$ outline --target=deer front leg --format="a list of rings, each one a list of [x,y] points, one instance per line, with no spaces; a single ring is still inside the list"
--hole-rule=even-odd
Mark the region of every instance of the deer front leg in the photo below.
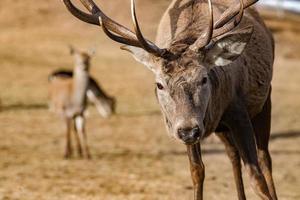
[[[65,119],[66,123],[66,146],[64,158],[67,159],[71,158],[71,157],[73,153],[71,138],[71,119],[69,118],[67,118]]]
[[[224,117],[228,127],[230,127],[232,135],[231,136],[235,144],[244,163],[246,169],[250,177],[252,187],[259,197],[263,200],[272,200],[266,181],[260,168],[258,162],[255,139],[255,134],[247,111],[245,106],[240,102],[235,102],[231,108],[227,111]]]
[[[189,158],[190,164],[191,175],[192,177],[194,188],[194,200],[203,200],[203,186],[205,175],[205,170],[203,162],[202,163],[201,150],[200,143],[196,143],[198,144],[187,146],[187,150]]]
[[[245,196],[243,180],[242,175],[241,165],[241,161],[240,156],[238,150],[234,144],[232,140],[228,134],[231,134],[227,132],[221,132],[223,133],[218,133],[217,135],[223,143],[225,146],[226,152],[232,164],[233,168],[233,172],[236,186],[238,194],[238,199],[241,200],[246,200],[246,196]]]
[[[83,157],[82,142],[80,138],[78,128],[77,130],[76,122],[74,122],[74,132],[77,145],[77,151],[80,158],[84,158]]]
[[[81,141],[83,141],[83,144],[86,156],[89,159],[91,159],[91,156],[87,140],[87,136],[85,130],[85,120],[83,116],[77,116],[75,119],[75,125],[79,135]]]

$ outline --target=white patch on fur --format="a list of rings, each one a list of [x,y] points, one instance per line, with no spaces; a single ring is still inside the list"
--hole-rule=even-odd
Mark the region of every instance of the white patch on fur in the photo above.
[[[230,49],[229,51],[234,54],[238,54],[238,55],[242,53],[245,48],[247,44],[246,43],[236,42],[230,45]]]
[[[85,122],[83,117],[79,116],[78,115],[75,119],[75,123],[76,129],[80,132],[82,132],[84,129],[84,124]]]
[[[222,66],[229,65],[232,61],[227,59],[221,58],[223,57],[218,57],[215,61],[215,65],[218,66]]]
[[[247,44],[248,43],[238,42],[231,42],[223,41],[225,42],[220,42],[217,44],[219,48],[224,49],[222,48],[226,48],[230,53],[234,54],[238,54],[238,55],[242,53],[245,48]]]
[[[96,96],[92,91],[88,90],[87,93],[88,99],[92,102],[93,102],[97,109],[100,114],[105,118],[109,117],[110,113],[111,115],[111,110],[109,106],[106,102],[101,101],[101,99]]]

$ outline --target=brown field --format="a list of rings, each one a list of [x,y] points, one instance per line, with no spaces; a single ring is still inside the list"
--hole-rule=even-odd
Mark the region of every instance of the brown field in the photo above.
[[[151,72],[135,62],[128,54],[119,50],[119,46],[105,37],[99,28],[81,23],[68,13],[60,1],[14,0],[0,0],[0,92],[2,109],[0,113],[0,200],[7,200],[133,200],[173,200],[192,199],[192,183],[190,178],[188,162],[184,146],[171,139],[166,133],[154,94],[154,81]],[[72,58],[68,54],[68,43],[82,48],[97,47],[97,52],[91,72],[108,92],[118,98],[117,115],[109,119],[102,119],[91,106],[87,128],[93,159],[89,161],[76,159],[70,160],[63,160],[64,140],[62,122],[47,110],[47,76],[52,70],[63,67],[72,69]],[[275,69],[274,73],[272,138],[270,146],[274,167],[274,176],[280,200],[300,200],[300,84],[300,35],[293,27],[299,26],[299,22],[278,30],[278,22],[286,26],[288,20],[276,21],[276,40],[277,44]],[[231,166],[221,144],[217,143],[206,143],[203,147],[206,169],[205,198],[210,200],[237,199],[232,174]],[[170,1],[164,0],[140,0],[138,6],[143,28],[148,36],[154,38],[156,26],[163,11]],[[106,1],[102,0],[101,5],[120,22],[130,25],[129,10],[129,2],[122,0]],[[245,174],[246,191],[249,200],[258,199],[250,187],[247,176]]]

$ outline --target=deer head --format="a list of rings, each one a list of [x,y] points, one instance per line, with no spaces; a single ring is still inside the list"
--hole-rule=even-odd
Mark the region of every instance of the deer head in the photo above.
[[[75,66],[75,70],[81,71],[85,71],[88,72],[90,67],[90,62],[91,58],[94,54],[94,50],[84,51],[79,50],[70,45],[69,47],[70,53],[74,58]]]
[[[255,3],[248,0],[244,3],[240,0],[240,5],[235,9],[233,9],[214,24],[212,0],[208,0],[209,17],[207,29],[200,37],[196,38],[192,41],[184,42],[174,40],[168,49],[161,49],[144,37],[139,26],[137,18],[134,0],[131,0],[131,8],[134,25],[135,33],[106,16],[92,0],[81,0],[84,6],[89,10],[91,14],[85,13],[79,10],[68,0],[63,1],[72,14],[85,22],[101,26],[106,35],[115,41],[124,44],[121,49],[129,51],[137,61],[143,64],[155,74],[156,84],[156,94],[169,131],[173,136],[188,145],[193,144],[199,141],[205,132],[205,120],[208,107],[212,94],[212,89],[211,70],[215,67],[228,65],[241,55],[251,37],[253,31],[251,27],[247,27],[235,32],[230,31],[237,26],[241,20],[245,8]]]

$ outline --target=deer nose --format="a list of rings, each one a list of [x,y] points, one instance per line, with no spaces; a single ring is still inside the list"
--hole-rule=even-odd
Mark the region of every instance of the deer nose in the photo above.
[[[179,128],[177,132],[179,139],[180,139],[186,144],[192,144],[196,142],[200,139],[201,133],[199,126],[197,126],[193,128]]]

